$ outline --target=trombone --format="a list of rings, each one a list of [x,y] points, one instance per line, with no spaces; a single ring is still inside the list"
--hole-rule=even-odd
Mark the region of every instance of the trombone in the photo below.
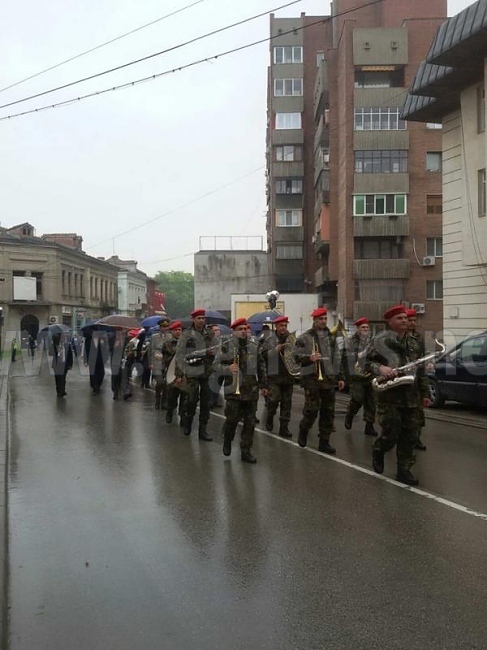
[[[240,396],[240,370],[239,368],[236,374],[236,388],[234,394]],[[239,365],[239,356],[237,352],[234,353],[233,364]]]
[[[318,378],[318,381],[322,382],[324,380],[322,371],[321,362],[322,361],[318,360],[316,361],[315,361]],[[321,354],[317,343],[315,339],[313,337],[313,348],[312,353],[315,354]]]

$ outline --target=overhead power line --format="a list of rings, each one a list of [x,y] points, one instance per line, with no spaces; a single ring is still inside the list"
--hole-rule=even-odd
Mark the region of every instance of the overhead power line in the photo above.
[[[131,87],[154,80],[161,77],[188,69],[247,49],[266,42],[270,42],[289,34],[294,34],[316,25],[328,22],[332,18],[326,17],[303,26],[294,28],[274,36],[263,38],[199,60],[155,74],[98,91],[93,92],[66,100],[55,103],[0,117],[0,121],[10,120],[19,117],[69,105],[83,100],[88,98]],[[365,5],[363,5],[349,9],[334,15],[333,18],[347,14],[363,8],[367,6],[378,4],[385,0],[373,0]],[[258,16],[258,18],[278,10],[277,8]],[[35,96],[14,102],[18,103],[34,97]],[[53,91],[47,91],[36,96],[46,94]],[[256,17],[253,17],[242,22],[248,22]],[[4,108],[13,104],[6,104],[0,108]],[[292,4],[303,0],[294,0]],[[55,90],[67,87],[66,85]]]
[[[22,84],[33,79],[93,52],[129,36],[135,33],[191,8],[207,0],[197,0],[192,3],[158,18],[107,41],[82,52],[56,64],[44,69],[25,78],[0,89],[0,93]]]
[[[10,102],[0,106],[1,109],[16,105],[34,99],[68,88],[81,83],[95,79],[100,77],[152,59],[168,53],[223,32],[242,25],[267,15],[303,1],[304,0],[292,0],[292,1],[268,11],[260,13],[207,33],[166,49],[128,62],[104,71],[90,75],[74,81]]]

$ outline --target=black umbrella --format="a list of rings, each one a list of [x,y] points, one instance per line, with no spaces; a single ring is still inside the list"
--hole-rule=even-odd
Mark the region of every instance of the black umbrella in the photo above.
[[[221,312],[214,310],[205,310],[205,320],[206,324],[218,324],[229,325],[229,319],[224,316]]]
[[[83,326],[81,329],[83,336],[90,336],[95,331],[105,331],[109,332],[118,329],[140,329],[140,324],[139,320],[133,317],[121,315],[111,315],[102,318],[88,325]]]
[[[69,332],[71,328],[63,324],[54,323],[44,327],[39,331],[39,335],[43,335],[52,334],[50,335],[57,334],[61,334],[64,332]]]

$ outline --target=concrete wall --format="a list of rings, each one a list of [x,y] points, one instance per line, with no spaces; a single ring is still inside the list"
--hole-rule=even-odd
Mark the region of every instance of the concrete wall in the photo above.
[[[231,294],[246,292],[257,293],[265,297],[265,293],[275,287],[269,285],[268,258],[266,251],[199,251],[194,258],[194,277],[195,305],[214,310],[230,312],[231,306]]]

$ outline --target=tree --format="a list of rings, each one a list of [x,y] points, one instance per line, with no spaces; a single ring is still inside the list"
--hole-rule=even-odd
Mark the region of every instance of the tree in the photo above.
[[[190,272],[177,271],[159,272],[154,276],[160,290],[166,295],[165,308],[169,316],[173,319],[177,319],[186,318],[193,309],[194,305],[194,277]]]

